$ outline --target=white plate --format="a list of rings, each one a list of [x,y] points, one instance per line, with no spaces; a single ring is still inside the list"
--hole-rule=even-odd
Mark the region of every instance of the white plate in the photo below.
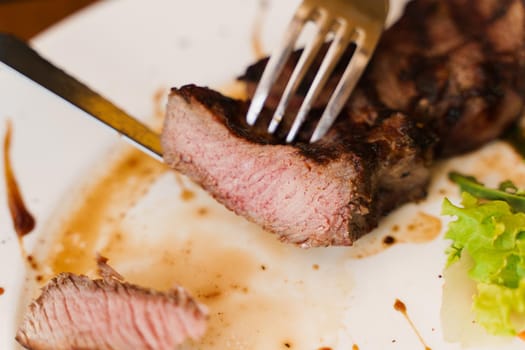
[[[445,243],[440,237],[429,242],[397,244],[374,255],[372,250],[382,245],[378,241],[397,224],[403,232],[423,212],[437,217],[444,189],[453,198],[457,190],[444,180],[444,175],[451,166],[490,177],[480,169],[480,162],[496,154],[503,160],[514,161],[512,152],[505,145],[495,144],[473,155],[449,162],[439,168],[428,200],[418,205],[408,204],[383,221],[382,225],[356,248],[337,248],[302,250],[280,244],[273,237],[223,209],[206,195],[188,183],[181,187],[173,173],[156,177],[136,203],[130,203],[118,228],[123,230],[132,250],[108,253],[114,264],[128,279],[163,287],[163,283],[150,275],[169,276],[170,256],[182,257],[179,245],[193,243],[193,255],[182,265],[177,261],[167,284],[179,281],[198,292],[221,280],[220,297],[199,295],[206,303],[209,298],[212,329],[202,348],[261,349],[316,349],[324,346],[336,349],[349,349],[355,344],[361,349],[423,349],[422,345],[402,315],[392,307],[396,299],[405,301],[410,316],[427,344],[434,349],[458,349],[458,344],[444,342],[440,317]],[[265,17],[259,17],[263,0],[153,1],[128,0],[103,2],[84,11],[48,31],[33,41],[34,46],[45,56],[142,120],[149,120],[156,106],[151,96],[160,88],[192,83],[221,88],[229,85],[255,57],[252,48],[252,29],[257,18],[262,18],[262,47],[270,49],[280,37],[298,1],[270,1]],[[53,242],[74,206],[89,194],[89,183],[112,164],[106,150],[119,148],[111,154],[129,152],[114,135],[73,108],[4,66],[0,66],[0,119],[12,118],[14,126],[12,157],[16,174],[29,207],[37,219],[37,227],[24,244],[41,258],[53,251]],[[33,274],[27,274],[4,199],[0,203],[0,286],[6,289],[0,299],[0,349],[16,348],[13,338],[27,299],[21,296],[34,294]],[[112,234],[100,233],[94,248],[105,249]],[[196,194],[189,203],[180,199],[181,191],[187,186]],[[486,346],[495,349],[516,349],[524,343],[512,343]],[[142,185],[122,183],[122,194],[129,188],[140,189]],[[195,217],[195,211],[206,207],[207,218]],[[5,197],[5,188],[1,187],[0,199]],[[161,261],[155,256],[170,253]],[[219,319],[218,312],[224,312],[224,319]],[[357,260],[359,253],[368,256]]]

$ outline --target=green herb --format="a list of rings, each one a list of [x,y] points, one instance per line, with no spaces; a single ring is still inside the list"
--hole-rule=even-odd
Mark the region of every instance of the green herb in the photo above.
[[[455,263],[465,251],[472,259],[474,264],[469,273],[470,278],[477,282],[477,293],[474,297],[473,306],[477,322],[487,329],[490,333],[498,335],[515,335],[525,328],[525,212],[525,196],[510,182],[503,183],[499,189],[490,189],[485,187],[474,178],[452,172],[449,177],[462,188],[462,207],[453,205],[448,199],[444,200],[442,211],[444,215],[455,216],[456,220],[450,223],[445,237],[453,242],[447,251],[449,264]]]
[[[518,190],[516,186],[510,181],[506,181],[500,184],[498,189],[491,189],[486,187],[471,176],[467,176],[456,172],[452,172],[448,175],[451,180],[459,185],[462,191],[467,192],[478,198],[490,200],[501,200],[506,202],[511,205],[514,210],[525,212],[525,192]]]

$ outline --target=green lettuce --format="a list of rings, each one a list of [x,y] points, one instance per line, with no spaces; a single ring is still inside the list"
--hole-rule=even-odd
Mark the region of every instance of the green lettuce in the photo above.
[[[521,332],[525,329],[525,281],[521,281],[517,288],[511,288],[495,284],[478,283],[477,288],[477,293],[474,298],[473,305],[476,321],[480,324],[492,334],[497,335],[505,335],[514,336]]]
[[[474,297],[473,308],[477,322],[483,326],[489,333],[497,335],[516,335],[525,328],[525,213],[521,211],[521,204],[516,209],[515,201],[506,202],[505,197],[523,197],[512,184],[505,182],[498,190],[486,189],[492,195],[484,199],[483,186],[472,178],[462,177],[462,191],[469,191],[469,185],[477,191],[462,192],[462,206],[456,206],[447,199],[443,202],[442,213],[457,218],[450,222],[445,237],[453,242],[447,251],[449,265],[457,261],[465,251],[471,257],[474,263],[468,275],[477,283],[477,293]]]

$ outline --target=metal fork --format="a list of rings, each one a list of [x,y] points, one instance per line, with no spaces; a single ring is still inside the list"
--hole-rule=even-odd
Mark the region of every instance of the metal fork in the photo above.
[[[306,46],[288,82],[268,128],[270,134],[274,133],[284,117],[288,104],[300,85],[304,77],[329,35],[333,35],[332,40],[312,83],[287,135],[286,142],[292,142],[303,124],[314,102],[323,89],[340,58],[350,44],[355,44],[355,52],[331,96],[327,105],[310,139],[311,144],[322,138],[332,125],[349,97],[369,61],[384,28],[388,12],[388,0],[303,0],[292,20],[282,43],[272,54],[255,92],[246,117],[248,125],[255,125],[271,89],[285,66],[306,23],[313,22],[316,26],[315,36]]]

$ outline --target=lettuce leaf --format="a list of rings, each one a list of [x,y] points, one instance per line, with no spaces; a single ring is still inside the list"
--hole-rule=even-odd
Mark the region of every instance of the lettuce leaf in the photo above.
[[[513,336],[525,328],[525,281],[521,281],[518,288],[511,288],[495,284],[490,284],[480,283],[477,287],[477,295],[474,297],[473,306],[477,322],[479,323],[492,334]]]
[[[456,217],[455,221],[450,222],[445,237],[453,242],[447,251],[448,257],[448,266],[460,258],[463,252],[467,252],[475,263],[469,272],[469,277],[477,282],[477,293],[474,297],[473,308],[477,322],[487,329],[489,333],[497,335],[515,335],[525,328],[525,323],[520,320],[525,320],[525,213],[519,212],[505,200],[490,200],[480,197],[479,190],[476,195],[466,192],[462,192],[462,206],[455,206],[446,198],[441,209],[443,214]]]

